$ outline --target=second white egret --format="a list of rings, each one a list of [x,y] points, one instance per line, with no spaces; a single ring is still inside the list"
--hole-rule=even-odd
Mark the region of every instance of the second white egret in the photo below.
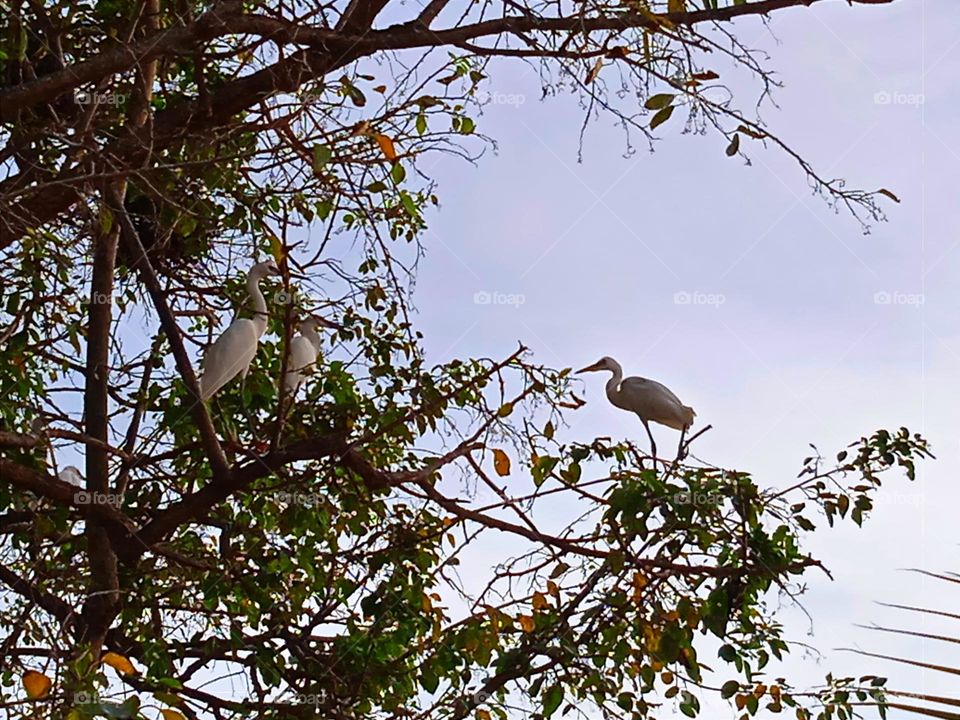
[[[322,327],[338,328],[338,325],[322,317],[312,316],[298,322],[299,333],[291,339],[288,361],[288,368],[284,376],[283,384],[285,393],[295,395],[304,379],[304,373],[315,364],[321,345],[321,339],[317,330]]]

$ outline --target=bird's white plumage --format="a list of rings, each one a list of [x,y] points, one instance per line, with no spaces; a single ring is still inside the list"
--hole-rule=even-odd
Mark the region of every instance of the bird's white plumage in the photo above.
[[[259,281],[268,275],[280,273],[274,261],[270,260],[253,266],[248,274],[246,286],[251,299],[254,315],[253,319],[237,318],[230,325],[205,352],[202,363],[203,372],[200,381],[201,400],[208,400],[224,386],[238,375],[245,377],[256,354],[259,340],[266,328],[267,320],[267,308],[265,299],[259,288]]]
[[[299,333],[291,340],[288,361],[288,368],[284,377],[284,389],[287,394],[295,395],[304,379],[305,372],[309,370],[316,362],[321,344],[321,339],[318,332],[319,327],[338,327],[337,325],[319,317],[310,317],[298,324]]]
[[[83,488],[85,485],[85,480],[80,470],[76,467],[71,465],[61,469],[58,474],[58,479],[68,483],[78,488]]]
[[[201,399],[208,400],[239,373],[244,378],[256,354],[259,337],[256,326],[252,320],[244,318],[237,318],[206,351],[203,361],[203,373],[200,379]]]
[[[659,423],[675,429],[682,430],[692,425],[695,413],[692,409],[682,403],[673,392],[659,382],[640,377],[628,377],[621,381],[618,390],[615,394],[616,400],[610,397],[611,401],[619,407],[636,413],[646,420]]]
[[[289,367],[284,377],[284,391],[292,395],[296,393],[304,379],[304,372],[315,363],[319,352],[319,338],[316,345],[306,335],[297,335],[291,341],[288,363]]]

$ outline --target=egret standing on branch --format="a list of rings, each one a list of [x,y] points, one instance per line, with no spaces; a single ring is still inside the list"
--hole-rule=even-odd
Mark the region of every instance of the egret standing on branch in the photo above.
[[[315,364],[321,345],[321,339],[317,330],[322,327],[339,328],[340,326],[324,318],[312,316],[298,323],[299,334],[291,339],[288,361],[288,368],[285,374],[283,383],[285,394],[295,395],[303,381],[304,372]]]
[[[246,284],[247,291],[251,299],[254,315],[253,319],[237,318],[230,325],[205,352],[202,363],[203,372],[200,381],[201,400],[208,400],[224,386],[238,375],[245,377],[256,354],[259,340],[266,329],[268,316],[265,298],[259,288],[259,281],[270,275],[279,275],[280,271],[273,259],[253,265],[248,274]]]
[[[656,445],[648,422],[655,422],[681,431],[681,450],[686,430],[693,424],[695,413],[692,408],[683,404],[675,394],[659,382],[640,377],[623,377],[622,366],[610,357],[604,357],[596,363],[577,371],[581,373],[603,371],[611,371],[612,377],[606,382],[606,394],[609,400],[614,406],[638,414],[649,437],[654,464],[657,456]]]

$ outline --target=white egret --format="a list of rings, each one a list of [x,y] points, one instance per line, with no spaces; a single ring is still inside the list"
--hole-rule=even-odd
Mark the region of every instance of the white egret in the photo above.
[[[208,400],[224,386],[238,375],[245,377],[256,354],[258,343],[266,329],[268,316],[265,298],[259,288],[259,281],[270,275],[279,275],[280,271],[273,259],[253,265],[248,273],[246,287],[252,302],[254,315],[252,319],[237,317],[231,324],[204,353],[202,364],[203,371],[200,380],[201,400]]]
[[[303,381],[305,371],[315,364],[321,345],[321,339],[317,330],[322,327],[339,328],[339,325],[320,317],[312,316],[299,322],[297,326],[300,333],[291,339],[288,360],[288,368],[285,374],[283,384],[285,393],[295,395]]]
[[[656,446],[648,422],[655,422],[681,431],[681,448],[686,430],[693,424],[695,413],[692,408],[683,404],[675,394],[659,382],[640,377],[624,377],[621,365],[611,357],[603,357],[598,362],[577,371],[581,373],[603,371],[609,371],[613,374],[606,384],[606,394],[610,402],[616,407],[635,413],[640,417],[650,440],[652,454],[656,463]]]
[[[85,488],[85,480],[80,470],[76,467],[71,465],[60,470],[58,474],[58,479],[59,479],[81,489]]]

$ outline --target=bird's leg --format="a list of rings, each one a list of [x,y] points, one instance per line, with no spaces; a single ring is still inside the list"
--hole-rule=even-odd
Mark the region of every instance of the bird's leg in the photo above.
[[[657,451],[655,441],[652,434],[648,421],[644,419],[641,419],[644,426],[646,430],[651,446],[651,451],[653,462],[654,469],[656,469],[657,461]]]

